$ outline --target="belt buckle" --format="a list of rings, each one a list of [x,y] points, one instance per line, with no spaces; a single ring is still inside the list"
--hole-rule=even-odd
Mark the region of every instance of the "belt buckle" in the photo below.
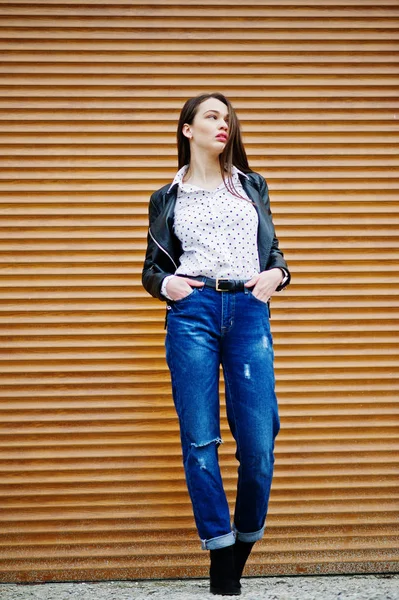
[[[224,290],[219,288],[219,283],[222,282],[228,282],[229,280],[225,278],[217,278],[216,281],[216,291],[220,292],[227,291],[229,290]]]

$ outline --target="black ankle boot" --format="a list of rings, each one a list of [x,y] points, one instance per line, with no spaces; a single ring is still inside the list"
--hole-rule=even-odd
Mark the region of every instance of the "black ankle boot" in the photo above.
[[[234,561],[234,544],[220,549],[210,550],[210,558],[211,562],[210,569],[210,593],[217,595],[239,595],[241,592],[241,587],[236,577],[236,571]]]
[[[234,558],[236,573],[236,578],[238,582],[241,578],[246,562],[250,554],[255,542],[244,542],[236,539],[234,546]]]

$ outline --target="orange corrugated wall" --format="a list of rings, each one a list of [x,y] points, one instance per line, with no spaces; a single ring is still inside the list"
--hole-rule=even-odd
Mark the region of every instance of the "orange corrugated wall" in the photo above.
[[[248,574],[384,572],[397,570],[398,476],[398,212],[398,1],[289,0],[248,2],[203,0],[200,4],[153,0],[149,6],[130,0],[43,1],[0,1],[0,162],[0,290],[1,385],[0,390],[0,580],[4,582],[198,576],[207,576],[207,553],[200,550],[181,466],[178,430],[164,355],[163,304],[149,297],[141,287],[141,269],[145,246],[149,193],[171,180],[176,170],[175,125],[184,100],[200,92],[220,90],[231,99],[241,118],[250,164],[269,182],[276,229],[294,278],[288,290],[273,299],[272,322],[275,344],[277,385],[282,425],[276,449],[276,468],[266,535],[251,557]],[[233,504],[236,469],[233,444],[224,418],[221,457],[226,488]]]

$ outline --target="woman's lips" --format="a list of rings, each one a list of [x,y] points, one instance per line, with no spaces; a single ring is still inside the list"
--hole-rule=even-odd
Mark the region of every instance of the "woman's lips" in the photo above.
[[[226,134],[220,134],[216,136],[216,140],[217,139],[220,141],[226,142],[228,138]]]

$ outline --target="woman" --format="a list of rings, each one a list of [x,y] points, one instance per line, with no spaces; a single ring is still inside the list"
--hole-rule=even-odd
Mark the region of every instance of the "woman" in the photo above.
[[[274,440],[279,430],[278,408],[274,388],[273,349],[269,323],[269,304],[271,296],[289,284],[290,274],[275,234],[269,203],[268,188],[264,178],[250,169],[241,137],[239,121],[231,104],[221,93],[200,95],[187,101],[181,112],[177,130],[179,169],[174,181],[154,193],[150,198],[148,246],[143,271],[143,286],[153,296],[167,302],[166,356],[171,375],[174,401],[179,421],[185,475],[202,548],[210,550],[210,591],[215,595],[240,595],[242,569],[255,542],[263,536],[274,463]],[[236,442],[236,457],[239,462],[237,491],[233,525],[222,482],[218,460],[218,447],[221,443],[219,411],[219,368],[221,363],[224,374],[228,423]]]

